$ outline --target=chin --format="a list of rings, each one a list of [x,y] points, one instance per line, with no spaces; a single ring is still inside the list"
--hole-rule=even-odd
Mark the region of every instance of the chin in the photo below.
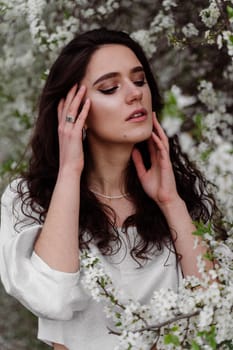
[[[141,130],[140,134],[139,132],[138,135],[135,135],[136,142],[141,142],[147,140],[151,137],[152,131],[152,129],[151,128],[147,128],[149,129]]]
[[[130,137],[124,138],[124,142],[129,143],[135,144],[138,143],[145,141],[149,139],[151,135],[151,131],[150,133],[144,133],[139,135],[135,135]]]
[[[140,142],[148,140],[151,136],[152,132],[152,129],[151,124],[150,126],[146,126],[135,129],[127,130],[127,132],[123,132],[118,140],[122,143],[128,143],[133,144],[140,143]]]

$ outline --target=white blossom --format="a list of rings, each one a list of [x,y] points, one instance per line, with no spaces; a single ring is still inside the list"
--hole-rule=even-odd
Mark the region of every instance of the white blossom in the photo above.
[[[202,10],[200,13],[201,18],[204,24],[209,28],[213,27],[217,22],[219,18],[220,14],[220,11],[217,4],[215,0],[211,0],[208,8]]]
[[[221,49],[223,46],[223,37],[220,33],[217,37],[217,43],[218,49]]]
[[[215,110],[217,107],[218,109],[218,100],[215,91],[214,91],[212,82],[208,82],[204,80],[202,80],[199,85],[199,91],[200,91],[198,95],[199,99],[206,105],[209,110]]]
[[[159,11],[157,15],[155,16],[150,25],[150,32],[153,34],[157,34],[165,30],[169,32],[173,32],[175,24],[173,16],[170,14],[167,15],[162,12],[164,11]]]
[[[180,109],[184,108],[185,107],[189,106],[195,103],[196,102],[196,98],[193,96],[189,96],[184,94],[178,86],[174,85],[171,87],[171,91],[174,96],[176,99],[177,104]]]
[[[104,269],[100,259],[89,251],[83,254],[81,258],[82,268],[84,275],[83,283],[85,288],[89,289],[96,302],[105,302],[104,311],[108,319],[111,318],[118,324],[117,328],[120,333],[118,345],[113,350],[131,349],[150,349],[156,340],[159,349],[173,349],[170,344],[165,345],[162,340],[166,333],[166,327],[160,328],[159,338],[153,330],[154,325],[155,325],[173,318],[175,320],[177,315],[184,314],[184,318],[174,323],[172,333],[182,341],[186,333],[187,342],[190,336],[193,339],[205,349],[207,345],[204,339],[201,335],[200,331],[208,331],[213,323],[216,325],[216,340],[220,343],[226,339],[230,339],[232,330],[232,316],[233,294],[232,281],[227,285],[220,285],[215,280],[220,277],[222,266],[215,270],[206,271],[204,259],[200,256],[198,260],[199,271],[202,275],[202,279],[192,276],[187,276],[177,293],[168,289],[161,289],[154,292],[149,305],[141,305],[138,301],[128,300],[116,311],[117,305],[111,301],[117,299],[117,293],[109,276]],[[218,243],[206,236],[213,246],[217,247]],[[192,315],[188,322],[189,326],[187,331],[187,324],[186,315]],[[103,283],[102,288],[99,283],[94,284],[101,279]],[[221,327],[224,323],[227,318],[228,322],[227,326]],[[145,324],[147,330],[141,331]],[[175,347],[181,350],[182,347]],[[223,251],[220,244],[219,248]],[[219,260],[224,265],[223,261]],[[108,291],[109,295],[105,293]]]
[[[163,127],[166,131],[168,136],[173,136],[173,135],[178,133],[180,129],[181,123],[182,125],[182,120],[177,118],[166,116],[162,121],[162,125]]]
[[[42,12],[46,3],[44,0],[27,0],[27,9],[28,21],[30,28],[31,34],[34,40],[36,40],[37,36],[39,36],[41,32],[46,32],[46,28],[43,21],[41,19]]]
[[[228,30],[227,31],[223,31],[222,33],[224,41],[226,42],[228,51],[228,55],[232,57],[233,55],[233,39],[232,41],[233,36],[232,32]]]
[[[166,11],[172,10],[171,9],[172,7],[176,7],[177,5],[176,1],[174,0],[163,0],[162,5]]]
[[[197,29],[193,23],[189,23],[184,26],[183,25],[182,31],[185,36],[185,37],[190,38],[198,35],[199,33],[198,29]]]
[[[131,33],[131,37],[143,46],[144,49],[148,56],[149,57],[151,57],[156,51],[156,46],[152,36],[150,34],[147,30],[138,30],[138,31]]]

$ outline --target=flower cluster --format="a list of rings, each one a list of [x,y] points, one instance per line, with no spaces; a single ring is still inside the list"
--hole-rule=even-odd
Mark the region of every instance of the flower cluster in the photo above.
[[[191,158],[198,166],[212,184],[215,184],[209,189],[214,193],[219,205],[225,216],[226,221],[231,221],[233,209],[232,197],[233,191],[233,163],[232,154],[233,150],[232,146],[233,140],[233,119],[231,114],[227,112],[228,105],[229,101],[226,93],[215,89],[211,81],[201,80],[198,86],[198,93],[197,97],[206,107],[207,111],[205,115],[200,113],[196,115],[196,128],[195,133],[199,140],[205,141],[196,144],[189,132],[180,131],[184,119],[183,108],[192,106],[198,100],[183,95],[181,90],[177,87],[173,86],[170,91],[172,98],[167,95],[167,103],[169,103],[169,98],[172,102],[172,106],[165,109],[164,114],[163,125],[169,136],[179,133],[179,136],[183,150],[188,153]]]
[[[210,0],[210,4],[208,8],[202,10],[200,13],[201,18],[205,25],[210,28],[214,26],[217,22],[220,16],[220,12],[217,1],[213,0]]]
[[[133,299],[126,300],[123,292],[115,288],[110,275],[106,273],[100,258],[90,251],[82,252],[81,261],[83,276],[82,282],[85,288],[90,291],[93,298],[104,305],[104,311],[111,324],[108,328],[109,332],[119,336],[119,343],[113,350],[126,350],[130,349],[149,350],[155,347],[160,350],[175,349],[227,349],[232,340],[233,328],[232,320],[233,314],[233,253],[227,245],[215,241],[211,226],[206,227],[200,223],[195,234],[202,236],[215,265],[212,270],[206,270],[206,261],[202,256],[198,257],[199,272],[203,276],[199,279],[193,276],[189,276],[184,280],[177,293],[168,289],[155,290],[150,301],[146,306]]]
[[[183,35],[184,33],[185,37],[190,38],[194,36],[197,36],[199,33],[198,29],[197,29],[193,23],[189,23],[185,25],[182,29]]]

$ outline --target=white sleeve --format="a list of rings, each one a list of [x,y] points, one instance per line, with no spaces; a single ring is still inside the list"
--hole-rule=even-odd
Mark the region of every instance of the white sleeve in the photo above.
[[[33,251],[34,242],[41,227],[35,220],[29,219],[23,215],[20,209],[21,205],[15,202],[16,194],[9,185],[2,197],[1,214],[0,243],[0,273],[2,282],[6,290],[6,292],[18,299],[22,304],[39,317],[43,317],[60,320],[67,320],[72,318],[74,312],[85,308],[89,298],[84,291],[80,282],[80,272],[74,273],[66,273],[58,271],[52,269],[38,256]],[[16,217],[20,224],[16,225]]]

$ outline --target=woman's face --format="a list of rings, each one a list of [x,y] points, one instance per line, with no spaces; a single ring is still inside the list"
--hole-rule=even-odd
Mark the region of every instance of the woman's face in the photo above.
[[[86,95],[91,101],[91,105],[87,120],[88,134],[89,140],[111,143],[122,143],[124,142],[134,144],[149,138],[152,131],[152,107],[151,92],[146,80],[142,65],[133,52],[126,46],[115,44],[110,44],[101,47],[93,55],[87,67],[86,75],[81,83],[87,87]]]

